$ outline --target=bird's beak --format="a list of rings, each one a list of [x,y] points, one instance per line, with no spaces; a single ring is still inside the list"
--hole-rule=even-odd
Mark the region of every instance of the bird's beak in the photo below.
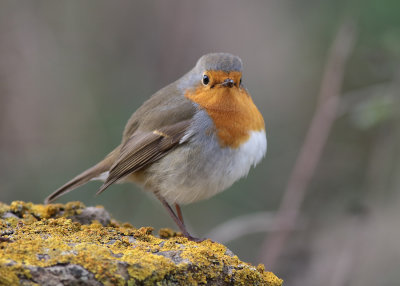
[[[225,79],[223,83],[221,85],[225,87],[233,87],[234,85],[234,81],[232,79],[228,78],[226,79]]]

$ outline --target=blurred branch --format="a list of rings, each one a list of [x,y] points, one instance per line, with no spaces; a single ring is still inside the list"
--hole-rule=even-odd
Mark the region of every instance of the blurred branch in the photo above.
[[[230,241],[234,240],[240,237],[254,233],[267,232],[276,231],[275,226],[273,223],[274,219],[274,214],[270,212],[260,212],[257,213],[240,216],[225,222],[213,228],[206,236],[212,239],[221,243],[226,243]]]
[[[259,232],[272,231],[273,223],[273,214],[270,212],[261,212],[253,214],[243,215],[225,222],[212,229],[206,236],[212,239],[221,243],[225,243],[236,239],[244,235],[251,233]]]
[[[335,38],[329,53],[322,79],[317,108],[307,132],[305,140],[301,149],[290,177],[280,206],[274,221],[274,229],[280,230],[271,234],[262,247],[261,257],[262,261],[272,269],[281,253],[287,239],[297,220],[298,214],[305,196],[306,190],[315,171],[325,145],[333,123],[336,117],[340,99],[340,95],[346,64],[354,46],[356,34],[353,21],[345,20],[341,26]]]
[[[340,245],[336,245],[334,249],[338,254],[338,258],[334,263],[333,267],[329,265],[332,270],[330,277],[322,277],[320,283],[333,286],[342,286],[352,284],[352,280],[354,273],[362,262],[363,258],[360,253],[368,252],[371,245],[368,241],[368,232],[371,228],[370,211],[377,212],[381,206],[381,200],[388,196],[381,196],[389,190],[392,166],[394,162],[393,154],[395,154],[394,126],[390,120],[386,120],[384,124],[380,121],[370,126],[375,128],[373,134],[365,177],[365,185],[366,195],[365,202],[353,209],[353,216],[346,220],[349,225],[349,229],[346,234],[346,239]],[[390,106],[394,109],[399,110],[396,95],[398,88],[398,75],[396,78],[380,90],[376,90],[373,96],[364,100],[367,104],[376,98],[387,102],[387,112]],[[382,105],[374,106],[374,108],[382,109]],[[388,118],[393,119],[396,115],[394,114]],[[367,96],[369,90],[364,90]],[[362,101],[356,107],[363,103]]]

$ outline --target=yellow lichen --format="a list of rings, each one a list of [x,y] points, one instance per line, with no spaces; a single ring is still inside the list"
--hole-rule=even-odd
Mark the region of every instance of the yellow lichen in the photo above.
[[[168,278],[181,285],[192,285],[205,284],[219,278],[226,267],[230,269],[229,273],[223,273],[223,278],[228,284],[243,285],[264,285],[279,286],[283,281],[276,277],[273,273],[264,271],[262,264],[256,267],[239,260],[238,256],[230,256],[226,254],[227,250],[225,246],[208,240],[198,243],[190,241],[170,230],[162,230],[163,235],[159,238],[152,235],[153,228],[145,227],[137,229],[128,224],[122,224],[112,221],[109,226],[105,227],[95,220],[89,225],[82,225],[67,218],[81,213],[85,206],[81,203],[75,202],[67,204],[39,205],[17,201],[8,206],[0,202],[0,234],[12,242],[0,242],[0,285],[11,285],[18,284],[21,278],[31,280],[29,266],[47,267],[59,264],[73,264],[80,265],[88,271],[94,274],[96,280],[106,285],[134,285],[140,282],[146,285],[152,285],[156,283],[167,284]],[[12,214],[3,219],[2,215],[8,212]],[[121,264],[125,270],[121,270]],[[192,270],[188,271],[189,265]]]

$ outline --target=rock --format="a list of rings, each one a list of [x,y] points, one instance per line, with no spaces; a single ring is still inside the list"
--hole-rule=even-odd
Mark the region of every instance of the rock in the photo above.
[[[86,285],[101,286],[102,284],[96,280],[95,275],[79,265],[71,264],[64,265],[56,265],[47,267],[31,266],[26,267],[30,272],[31,276],[31,280],[25,280],[22,284],[27,285],[32,284],[33,281],[40,285],[57,286],[61,284],[64,285],[75,285],[73,286]]]
[[[111,220],[109,213],[102,208],[100,207],[87,207],[82,210],[82,212],[76,215],[69,217],[73,221],[78,222],[81,224],[89,224],[93,221],[97,221],[104,226],[106,226],[110,224]]]
[[[128,224],[121,224],[110,219],[109,215],[102,207],[85,207],[82,203],[74,202],[66,204],[38,205],[18,201],[8,205],[0,203],[0,256],[0,285],[148,285],[264,285],[275,286],[282,285],[282,280],[276,277],[273,273],[265,271],[263,264],[256,267],[242,261],[223,245],[207,240],[200,243],[193,242],[168,229],[162,229],[160,237],[153,236],[151,227],[135,228]]]

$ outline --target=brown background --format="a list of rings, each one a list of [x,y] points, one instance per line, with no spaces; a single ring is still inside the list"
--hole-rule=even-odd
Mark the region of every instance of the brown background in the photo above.
[[[345,69],[339,111],[315,173],[307,189],[296,229],[292,232],[277,263],[271,268],[290,285],[397,285],[400,278],[400,230],[399,226],[400,150],[399,88],[400,82],[400,1],[293,1],[92,1],[0,1],[0,201],[24,200],[39,203],[51,192],[72,177],[98,160],[119,143],[124,124],[132,113],[151,94],[188,71],[203,53],[219,51],[230,52],[241,57],[245,66],[244,81],[267,122],[268,152],[265,160],[244,179],[227,191],[209,200],[184,207],[185,218],[195,234],[204,236],[232,219],[241,218],[234,227],[249,226],[245,234],[225,244],[241,258],[252,263],[265,262],[266,253],[262,253],[262,246],[269,237],[270,227],[256,222],[261,219],[265,224],[278,208],[290,175],[316,107],[322,77],[333,40],[345,17],[351,18],[356,24],[355,45]],[[61,202],[80,200],[89,205],[104,205],[116,219],[131,222],[134,226],[175,227],[158,202],[132,185],[115,185],[98,197],[93,196],[100,183],[93,182],[62,198]]]

